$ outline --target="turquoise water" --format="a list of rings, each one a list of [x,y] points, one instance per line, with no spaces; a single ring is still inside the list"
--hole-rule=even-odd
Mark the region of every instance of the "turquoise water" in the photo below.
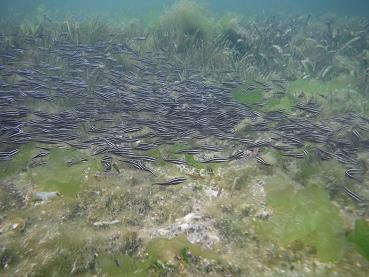
[[[54,17],[61,19],[64,17],[74,17],[78,18],[95,17],[102,17],[119,20],[123,17],[144,17],[160,13],[163,9],[167,8],[176,1],[170,0],[137,1],[127,0],[108,0],[104,1],[96,0],[67,0],[63,1],[51,0],[31,0],[27,1],[17,0],[3,0],[0,4],[0,12],[3,17],[7,17],[8,15],[29,16],[33,11],[39,7],[43,7]],[[223,14],[231,12],[241,13],[249,15],[266,14],[280,14],[293,12],[294,13],[306,14],[310,13],[319,14],[330,12],[342,15],[352,15],[367,16],[369,12],[369,4],[367,1],[355,0],[351,1],[339,0],[327,0],[323,1],[317,0],[306,1],[302,0],[295,1],[291,0],[262,0],[258,1],[248,0],[232,0],[228,1],[216,0],[211,1],[200,1],[209,7],[214,13]]]

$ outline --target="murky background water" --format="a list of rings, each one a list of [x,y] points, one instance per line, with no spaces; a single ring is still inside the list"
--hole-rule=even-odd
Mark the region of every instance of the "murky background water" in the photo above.
[[[86,1],[88,0],[79,0],[75,1],[71,0],[62,1],[50,0],[32,0],[28,1],[18,0],[3,0],[0,5],[1,9],[0,13],[5,17],[9,15],[30,16],[35,9],[44,6],[50,14],[61,19],[64,17],[71,17],[84,18],[93,16],[97,16],[119,20],[125,17],[146,17],[152,15],[157,15],[177,1],[170,0],[144,1],[135,1],[129,0],[125,1],[115,0],[108,0],[103,2],[98,0]],[[302,0],[295,1],[289,0],[278,0],[274,1],[266,0],[257,1],[247,0],[244,1],[238,0],[227,1],[217,0],[211,1],[199,1],[199,3],[203,3],[215,13],[220,14],[231,12],[241,13],[245,15],[268,14],[286,14],[291,12],[305,14],[312,13],[317,14],[321,14],[330,12],[339,14],[343,16],[348,15],[367,16],[369,5],[367,1],[353,0],[354,1],[336,0],[321,1],[317,0],[308,1]]]
[[[369,220],[368,211],[369,189],[369,26],[368,1],[114,1],[3,1],[0,7],[0,276],[366,276],[369,269]]]

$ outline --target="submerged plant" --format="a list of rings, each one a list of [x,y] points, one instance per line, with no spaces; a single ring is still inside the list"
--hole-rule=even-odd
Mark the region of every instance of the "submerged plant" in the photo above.
[[[169,9],[162,17],[160,21],[159,26],[155,33],[156,36],[159,36],[159,42],[163,44],[162,46],[172,45],[176,51],[183,53],[193,43],[199,46],[201,42],[210,38],[212,30],[211,27],[211,19],[207,14],[204,8],[195,2],[185,0],[187,1],[180,1]]]
[[[348,238],[349,241],[355,244],[355,245],[358,250],[365,258],[369,260],[369,225],[367,221],[363,220],[356,220],[354,229],[350,234]]]

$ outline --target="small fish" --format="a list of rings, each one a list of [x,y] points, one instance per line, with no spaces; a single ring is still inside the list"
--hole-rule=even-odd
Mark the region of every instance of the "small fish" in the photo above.
[[[231,155],[228,159],[231,160],[235,160],[240,159],[244,157],[244,151],[240,150],[237,151],[237,152]]]
[[[110,156],[103,156],[101,160],[101,164],[102,163],[104,167],[104,171],[107,172],[111,170],[112,164],[112,157]]]
[[[175,164],[179,165],[186,164],[186,161],[179,159],[163,159],[164,161]]]
[[[154,157],[148,156],[132,155],[131,154],[130,158],[133,159],[144,161],[151,162],[153,162],[157,159]]]
[[[79,160],[73,160],[67,161],[68,166],[70,167],[74,165],[75,165],[88,161],[87,159],[81,159]]]
[[[362,200],[359,195],[358,195],[354,192],[350,190],[345,186],[344,185],[344,190],[346,194],[355,200],[361,202]]]
[[[13,156],[17,154],[19,150],[17,149],[13,149],[15,150],[12,150],[8,152],[0,152],[0,161],[4,161],[11,160]]]
[[[13,149],[15,150],[12,150],[8,152],[0,152],[0,156],[12,156],[18,153],[19,150],[17,149]]]
[[[199,147],[200,149],[210,151],[218,152],[222,151],[222,148],[216,147],[218,146],[210,145],[203,145]]]
[[[249,85],[246,89],[246,91],[252,91],[257,89],[257,86],[250,84],[252,85]]]
[[[140,160],[120,160],[120,161],[130,164],[137,169],[149,172],[150,173],[155,176],[154,172],[149,168]]]
[[[160,182],[152,184],[154,185],[166,186],[177,185],[183,183],[187,181],[187,179],[183,177],[176,177],[178,178],[174,178],[169,180],[165,182]]]
[[[221,163],[229,161],[229,159],[227,158],[212,158],[212,159],[201,161],[198,162],[202,163]]]
[[[302,159],[306,156],[308,155],[304,152],[306,151],[305,149],[303,153],[301,153],[288,151],[286,152],[282,152],[281,155],[284,156],[288,157],[292,157],[300,159]]]
[[[40,152],[36,155],[33,157],[32,158],[32,159],[41,158],[39,157],[44,157],[50,154],[50,152],[42,151]]]
[[[143,143],[141,143],[135,147],[133,148],[137,150],[142,150],[144,151],[152,149],[158,146],[155,144]]]
[[[200,150],[198,149],[185,149],[183,150],[177,151],[176,154],[199,154],[200,152]]]
[[[360,182],[361,180],[357,177],[355,177],[355,174],[361,174],[361,170],[360,169],[352,168],[345,171],[346,176],[350,178]]]
[[[265,166],[271,166],[271,164],[267,163],[262,157],[258,156],[256,156],[256,158],[257,162]]]
[[[314,103],[302,104],[304,103],[297,103],[295,107],[298,109],[302,110],[309,113],[316,114],[320,113],[321,110],[320,109],[318,105]]]

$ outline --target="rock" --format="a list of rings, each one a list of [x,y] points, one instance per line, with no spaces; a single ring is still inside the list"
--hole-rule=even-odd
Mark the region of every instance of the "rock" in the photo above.
[[[165,228],[156,229],[150,234],[154,237],[167,236],[165,237],[172,238],[184,234],[191,243],[197,243],[202,245],[208,248],[212,248],[214,244],[220,240],[220,239],[215,229],[212,225],[212,221],[208,218],[200,214],[190,213],[182,218],[177,219],[175,223],[171,224]]]
[[[94,221],[93,226],[98,227],[104,227],[117,224],[121,222],[118,220],[114,220],[112,221],[103,221],[95,222]]]
[[[60,196],[61,195],[57,192],[35,192],[33,196],[34,201],[47,201]]]
[[[11,221],[14,221],[10,224],[9,229],[13,231],[21,232],[25,230],[26,226],[26,220],[22,218],[16,218]]]
[[[19,224],[17,223],[15,223],[11,225],[11,229],[14,230],[18,228]]]
[[[217,187],[206,187],[204,191],[207,197],[208,196],[210,198],[216,198],[220,196],[222,192],[222,189]]]

